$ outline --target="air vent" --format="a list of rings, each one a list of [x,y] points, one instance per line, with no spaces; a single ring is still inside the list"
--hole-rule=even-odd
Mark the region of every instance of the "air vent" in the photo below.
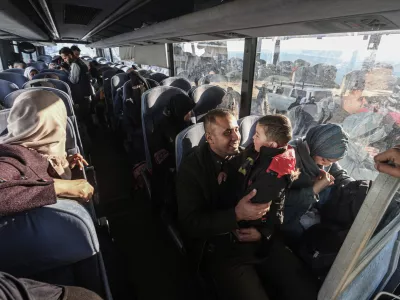
[[[69,24],[88,25],[102,10],[97,8],[82,6],[72,5],[66,4],[64,10],[64,22],[65,24]]]
[[[208,34],[208,35],[223,39],[231,39],[246,38],[251,37],[243,34],[241,34],[234,32],[219,32],[217,33]]]

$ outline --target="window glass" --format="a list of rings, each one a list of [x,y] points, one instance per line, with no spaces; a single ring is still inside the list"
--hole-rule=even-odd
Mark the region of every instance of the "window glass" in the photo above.
[[[170,75],[169,69],[157,66],[152,66],[148,65],[140,64],[140,67],[143,69],[151,71],[155,73],[162,73],[168,76],[170,76],[169,73]]]
[[[184,77],[191,81],[193,86],[205,84],[218,85],[232,94],[231,100],[235,101],[235,114],[238,114],[238,110],[240,98],[243,67],[244,43],[244,39],[236,39],[232,40],[211,41],[182,43],[174,44],[174,63],[176,76]],[[229,106],[232,104],[225,103]]]
[[[319,124],[333,123],[340,124],[348,134],[350,139],[347,155],[339,163],[353,178],[374,180],[378,174],[374,167],[373,156],[380,152],[400,143],[400,59],[396,47],[400,42],[400,32],[387,32],[380,34],[366,32],[337,35],[295,37],[259,38],[257,50],[252,106],[252,114],[263,115],[269,112],[287,114],[292,122],[294,138],[304,136],[310,128]]]
[[[119,53],[119,47],[113,47],[115,48],[111,48],[112,53],[114,62],[118,62],[122,60],[121,59]]]
[[[111,49],[107,48],[102,50],[104,50],[104,56],[107,60],[107,61],[111,62],[112,61],[111,56],[110,50]]]
[[[82,44],[62,43],[58,43],[54,46],[44,46],[45,54],[53,57],[59,55],[59,50],[63,47],[72,47],[73,45],[77,45],[81,51],[80,56],[88,56],[93,57],[97,56],[96,53],[96,49],[94,48],[87,47],[86,45]]]

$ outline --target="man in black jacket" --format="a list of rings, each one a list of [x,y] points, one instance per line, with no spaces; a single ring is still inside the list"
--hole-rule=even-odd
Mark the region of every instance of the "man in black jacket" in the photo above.
[[[268,212],[269,204],[254,204],[249,200],[257,194],[254,190],[238,201],[234,188],[229,176],[225,182],[218,186],[217,178],[225,160],[239,153],[240,135],[236,118],[225,110],[218,109],[208,112],[204,119],[205,133],[207,143],[197,149],[183,161],[178,174],[177,187],[178,215],[191,253],[195,262],[200,269],[211,275],[216,284],[221,299],[230,299],[263,300],[268,299],[264,286],[273,287],[279,299],[317,299],[317,288],[314,281],[304,269],[302,265],[293,254],[278,241],[270,242],[265,241],[259,231],[253,227],[238,231],[238,222],[245,221],[258,220]]]

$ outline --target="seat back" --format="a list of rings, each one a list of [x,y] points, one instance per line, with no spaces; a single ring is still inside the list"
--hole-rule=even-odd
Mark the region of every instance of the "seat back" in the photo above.
[[[193,111],[196,117],[197,122],[201,121],[201,120],[207,112],[215,108],[222,103],[222,100],[226,93],[225,90],[217,86],[209,85],[201,85],[195,89],[192,93],[192,97],[196,104],[196,105]]]
[[[142,69],[141,69],[139,70],[138,71],[139,75],[140,75],[145,78],[150,78],[151,73],[152,75],[151,71],[146,70]]]
[[[18,73],[16,74],[24,75],[24,71],[26,70],[19,68],[11,68],[13,69],[8,69],[1,72]]]
[[[22,87],[25,89],[32,87],[51,87],[62,91],[68,94],[72,100],[72,96],[70,88],[68,84],[63,81],[55,79],[45,78],[47,79],[38,79],[29,81]]]
[[[41,79],[45,79],[49,78],[50,79],[54,79],[63,81],[67,83],[69,83],[69,80],[68,75],[64,72],[62,73],[56,70],[51,71],[53,72],[48,71],[37,74],[32,78],[32,80]]]
[[[29,66],[33,67],[40,72],[41,70],[48,69],[48,67],[46,63],[41,61],[38,61],[28,64]]]
[[[126,72],[131,68],[129,66],[125,66],[120,69],[124,72]]]
[[[190,82],[186,79],[181,77],[168,77],[161,82],[161,85],[166,86],[176,87],[181,89],[186,92],[188,92],[191,88],[192,87]]]
[[[113,76],[119,73],[121,73],[124,71],[113,68],[107,70],[102,73],[103,81],[103,85],[105,97],[108,104],[112,104],[112,99],[111,84],[112,86],[111,80]]]
[[[19,89],[17,85],[11,82],[4,80],[0,79],[0,104],[3,104],[5,97],[12,92],[17,90]]]
[[[155,87],[160,86],[158,82],[152,79],[148,78],[146,80],[151,88]]]
[[[56,69],[43,69],[45,70],[41,70],[40,73],[52,73],[61,74],[59,75],[63,76],[67,75],[65,71]]]
[[[253,137],[255,133],[257,121],[262,117],[259,116],[248,116],[238,120],[239,129],[241,136],[241,141],[240,146],[247,148],[253,141]]]
[[[207,75],[199,79],[199,83],[197,84],[201,85],[213,83],[225,83],[229,82],[227,77],[223,75],[219,74],[209,74],[211,75]]]
[[[118,116],[122,115],[123,109],[123,87],[125,83],[129,80],[129,75],[125,73],[121,73],[114,75],[111,79],[111,93],[114,111],[114,116]]]
[[[25,76],[17,73],[5,72],[0,72],[0,79],[8,81],[13,83],[16,84],[19,88],[23,88],[23,86],[28,80]]]
[[[6,97],[4,101],[4,106],[7,108],[11,108],[13,105],[16,98],[23,93],[28,91],[37,90],[44,90],[52,92],[58,96],[64,103],[66,107],[68,117],[69,116],[74,116],[73,103],[69,95],[66,93],[60,90],[54,88],[48,87],[30,87],[32,88],[27,88],[15,91],[8,95]]]
[[[203,123],[197,123],[180,132],[177,136],[175,142],[176,169],[179,170],[179,167],[184,157],[185,157],[191,152],[194,147],[199,146],[206,142],[205,136],[204,125]]]
[[[162,73],[156,72],[158,73],[155,73],[151,74],[149,78],[158,82],[159,83],[160,83],[164,80],[168,78],[168,76]]]
[[[7,132],[7,127],[8,121],[7,121],[10,110],[11,109],[3,109],[5,110],[0,110],[0,136],[5,135]]]
[[[182,95],[186,95],[189,102],[191,99],[181,89],[173,87],[167,86],[160,86],[151,89],[146,92],[142,95],[142,100],[141,107],[142,113],[141,115],[145,149],[146,160],[148,169],[151,170],[153,162],[154,149],[150,149],[151,136],[154,132],[155,128],[163,121],[165,117],[164,112],[165,109],[170,102],[171,98],[179,94]]]
[[[37,57],[38,62],[39,61],[42,61],[48,64],[52,62],[52,57],[49,55],[41,55]]]

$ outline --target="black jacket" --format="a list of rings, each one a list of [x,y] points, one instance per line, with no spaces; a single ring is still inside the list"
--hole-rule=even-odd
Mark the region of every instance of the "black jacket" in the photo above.
[[[257,193],[251,202],[258,203],[266,203],[271,202],[270,211],[265,217],[259,220],[250,222],[241,222],[240,226],[248,227],[253,225],[262,233],[265,238],[269,239],[277,227],[283,223],[283,211],[286,193],[287,189],[292,182],[292,178],[296,170],[295,151],[291,148],[273,148],[261,147],[260,153],[256,152],[253,145],[252,145],[244,151],[243,154],[232,160],[231,164],[235,167],[228,176],[236,176],[237,183],[235,185],[238,189],[238,200],[252,191],[251,190],[256,189]],[[240,163],[238,169],[238,161]]]
[[[229,233],[235,229],[239,228],[236,220],[235,207],[236,200],[233,190],[232,205],[228,208],[220,208],[220,196],[225,185],[219,186],[217,180],[217,176],[220,170],[216,170],[211,151],[208,144],[204,144],[196,149],[187,157],[182,162],[177,177],[177,193],[178,215],[182,231],[185,236],[185,241],[189,251],[192,255],[195,262],[199,263],[201,259],[205,244],[211,238]]]

